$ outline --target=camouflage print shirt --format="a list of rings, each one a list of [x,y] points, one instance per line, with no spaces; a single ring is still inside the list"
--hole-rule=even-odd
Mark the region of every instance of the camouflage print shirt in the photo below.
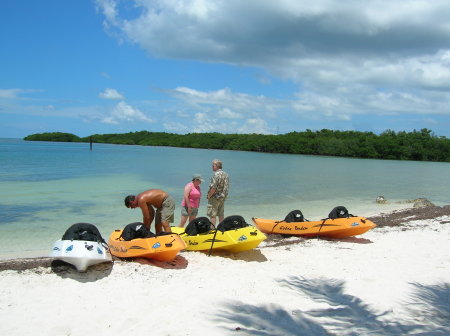
[[[220,169],[219,169],[217,170],[216,170],[211,178],[210,182],[209,189],[213,188],[216,190],[213,196],[211,196],[217,199],[226,199],[228,194],[229,186],[229,177],[227,173]]]

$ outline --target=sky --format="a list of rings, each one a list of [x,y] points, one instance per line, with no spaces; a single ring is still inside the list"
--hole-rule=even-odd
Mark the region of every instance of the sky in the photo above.
[[[450,137],[450,0],[346,0],[129,0],[1,0],[0,5],[0,138],[20,138],[30,134],[46,132],[68,132],[80,136],[141,131],[180,133],[206,132],[280,134],[296,131],[328,129],[366,131],[378,134],[387,130],[410,131],[428,128],[436,135]]]

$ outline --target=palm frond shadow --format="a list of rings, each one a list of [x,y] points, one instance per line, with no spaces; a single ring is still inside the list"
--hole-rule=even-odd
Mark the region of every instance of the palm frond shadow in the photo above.
[[[306,335],[329,335],[323,327],[299,311],[291,312],[274,305],[256,306],[234,301],[225,304],[223,308],[218,312],[217,322],[231,322],[236,325],[235,330],[239,330],[239,335],[273,336]]]
[[[305,295],[316,302],[326,304],[325,308],[310,310],[286,310],[275,304],[258,306],[237,302],[226,303],[218,314],[217,320],[223,322],[234,322],[242,335],[328,335],[332,334],[347,335],[362,335],[366,334],[381,335],[402,335],[414,333],[416,335],[448,335],[450,330],[449,325],[450,299],[449,285],[428,286],[413,284],[415,288],[410,300],[417,304],[407,306],[408,316],[415,316],[414,320],[400,321],[393,318],[389,312],[377,313],[359,298],[345,293],[344,289],[345,281],[325,279],[318,279],[310,280],[292,276],[290,279],[278,281],[280,285],[291,289],[301,295]]]
[[[450,284],[446,283],[438,283],[440,284],[426,286],[418,283],[413,283],[415,290],[408,301],[406,303],[414,324],[422,325],[420,335],[446,335],[450,335]]]
[[[404,335],[411,332],[416,329],[416,326],[406,325],[399,322],[390,320],[387,312],[377,313],[359,298],[345,293],[345,281],[325,279],[307,280],[302,278],[294,277],[288,280],[282,280],[281,284],[287,287],[305,294],[315,301],[327,304],[329,308],[309,310],[305,313],[312,317],[327,317],[326,321],[323,321],[324,326],[339,331],[339,334],[346,335],[380,334],[399,335]]]

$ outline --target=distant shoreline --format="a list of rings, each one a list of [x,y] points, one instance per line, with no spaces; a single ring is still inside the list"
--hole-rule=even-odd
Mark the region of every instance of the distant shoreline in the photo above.
[[[80,137],[70,133],[57,132],[32,134],[25,137],[25,141],[76,142],[150,146],[160,146],[244,151],[270,153],[294,154],[374,159],[425,161],[450,162],[450,138],[436,136],[431,130],[425,129],[419,131],[407,132],[396,132],[389,130],[377,135],[372,132],[323,130],[317,131],[292,132],[284,134],[241,134],[199,133],[177,134],[172,133],[143,131],[120,134],[96,134],[85,137]]]

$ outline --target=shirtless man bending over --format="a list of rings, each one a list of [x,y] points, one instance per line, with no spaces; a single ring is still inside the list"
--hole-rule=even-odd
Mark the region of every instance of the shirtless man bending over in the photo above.
[[[151,189],[141,193],[136,196],[132,194],[124,198],[125,206],[132,209],[140,207],[143,215],[143,222],[149,231],[153,220],[155,217],[155,227],[156,233],[162,232],[163,227],[165,232],[171,232],[170,223],[173,223],[174,219],[175,202],[171,196],[163,190],[157,189]],[[155,212],[154,208],[156,208],[156,217]]]

